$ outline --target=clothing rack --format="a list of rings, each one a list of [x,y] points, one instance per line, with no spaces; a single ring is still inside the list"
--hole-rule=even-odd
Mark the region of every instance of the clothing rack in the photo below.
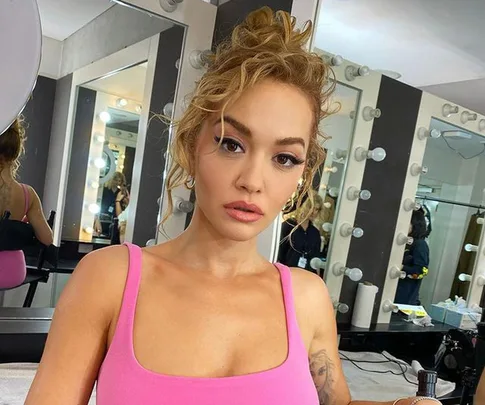
[[[485,210],[485,206],[483,205],[479,205],[460,202],[444,199],[436,197],[429,197],[420,195],[416,195],[416,198],[419,199],[426,201],[432,201],[439,202],[447,204],[455,205],[473,208],[481,209]]]

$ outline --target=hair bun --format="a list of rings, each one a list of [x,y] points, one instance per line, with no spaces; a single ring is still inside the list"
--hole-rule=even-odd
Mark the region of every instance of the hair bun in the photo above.
[[[233,30],[232,39],[232,48],[236,47],[250,49],[267,50],[284,52],[286,50],[290,51],[296,48],[302,48],[311,36],[312,29],[312,25],[309,20],[305,25],[302,31],[295,29],[296,25],[296,18],[291,16],[289,13],[282,11],[273,12],[269,7],[265,6],[249,14],[244,21]]]

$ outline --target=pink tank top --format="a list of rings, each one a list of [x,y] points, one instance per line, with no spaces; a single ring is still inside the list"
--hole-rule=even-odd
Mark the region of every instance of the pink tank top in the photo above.
[[[0,289],[10,289],[18,286],[24,282],[26,275],[26,267],[25,256],[22,250],[17,250],[13,251],[0,251]],[[24,194],[24,215],[22,219],[23,222],[27,222],[27,214],[30,203],[28,186],[21,184]]]
[[[141,275],[141,250],[138,246],[126,244],[129,250],[129,270],[119,317],[114,336],[99,373],[96,396],[98,405],[223,405],[319,405],[318,395],[310,373],[308,357],[297,323],[293,301],[290,269],[280,264],[275,264],[280,274],[284,300],[288,338],[288,356],[284,363],[272,369],[247,375],[218,378],[172,376],[156,373],[143,368],[134,356],[133,335],[134,316]]]

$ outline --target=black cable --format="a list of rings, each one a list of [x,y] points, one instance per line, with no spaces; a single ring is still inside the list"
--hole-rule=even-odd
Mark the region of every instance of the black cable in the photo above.
[[[338,353],[345,358],[342,359],[348,361],[354,365],[354,366],[362,371],[380,374],[391,374],[399,376],[403,376],[404,379],[409,383],[418,386],[418,384],[410,380],[406,377],[406,373],[408,369],[408,365],[405,363],[400,363],[399,361],[389,358],[382,353],[379,353],[388,360],[381,361],[359,360],[353,360],[344,354],[340,352]],[[359,366],[357,363],[381,364],[386,363],[394,363],[398,365],[402,372],[398,373],[391,370],[379,371],[381,370],[369,370]]]
[[[483,144],[483,148],[482,151],[472,156],[468,157],[466,157],[460,152],[456,149],[451,146],[446,138],[446,136],[444,135],[440,138],[442,138],[448,147],[462,157],[463,159],[468,160],[472,159],[481,155],[485,152],[485,144]]]

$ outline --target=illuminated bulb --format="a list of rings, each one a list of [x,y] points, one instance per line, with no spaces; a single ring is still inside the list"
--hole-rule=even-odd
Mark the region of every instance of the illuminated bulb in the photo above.
[[[106,123],[110,122],[111,118],[111,115],[106,111],[101,111],[103,112],[99,113],[99,118],[102,122]]]
[[[89,234],[91,234],[95,231],[94,230],[91,226],[86,226],[88,227],[84,227],[84,231]]]
[[[95,136],[95,138],[97,142],[104,143],[105,141],[105,137],[103,135],[99,134]]]
[[[104,159],[100,158],[96,158],[94,161],[95,168],[96,167],[100,169],[104,168],[106,165],[106,161]]]
[[[477,252],[478,250],[478,246],[471,244],[466,244],[464,248],[466,250],[464,251],[471,252]]]
[[[484,218],[477,218],[476,222],[477,222],[478,225],[483,225],[485,221],[484,222]]]
[[[471,282],[472,280],[472,276],[468,274],[462,273],[458,276],[459,281],[464,282]]]
[[[135,108],[135,110],[137,113],[141,113],[142,109],[142,106],[141,105],[137,105]]]
[[[96,181],[91,181],[90,184],[91,187],[95,189],[98,189],[99,187],[99,183]]]
[[[98,214],[100,211],[100,206],[98,204],[92,203],[93,204],[89,204],[88,209],[92,214]]]
[[[128,103],[126,99],[122,98],[118,98],[116,101],[116,103],[117,107],[121,107],[119,108],[125,107]]]
[[[325,202],[323,205],[325,208],[330,209],[332,206],[333,205],[329,202]]]
[[[125,155],[123,154],[121,155],[120,156],[121,159],[125,159]]]

